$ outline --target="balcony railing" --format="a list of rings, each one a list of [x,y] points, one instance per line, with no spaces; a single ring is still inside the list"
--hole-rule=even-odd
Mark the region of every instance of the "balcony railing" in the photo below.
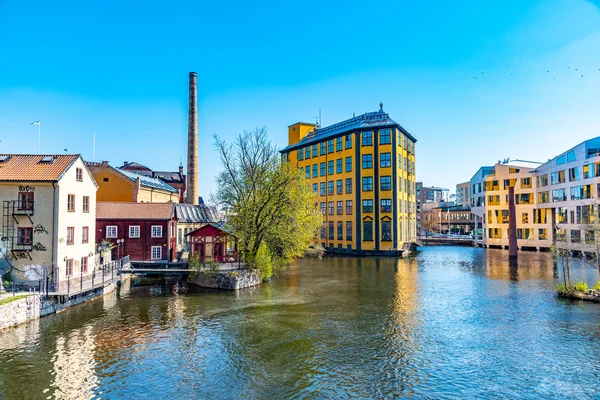
[[[23,201],[17,200],[16,202],[16,206],[13,212],[14,215],[33,215],[34,213],[34,202],[33,200],[29,201]]]

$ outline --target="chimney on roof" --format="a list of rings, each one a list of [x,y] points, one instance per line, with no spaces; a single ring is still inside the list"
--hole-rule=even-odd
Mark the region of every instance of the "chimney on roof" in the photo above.
[[[198,204],[198,177],[197,172],[198,166],[198,134],[197,111],[197,76],[196,72],[189,72],[189,103],[188,126],[188,152],[187,175],[187,184],[186,203],[191,204]]]

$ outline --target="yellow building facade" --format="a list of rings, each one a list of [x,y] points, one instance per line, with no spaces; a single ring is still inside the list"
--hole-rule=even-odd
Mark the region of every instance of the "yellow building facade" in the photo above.
[[[149,203],[154,203],[179,202],[179,192],[175,189],[159,179],[150,177],[133,172],[112,167],[106,162],[88,162],[87,165],[99,187],[97,194],[97,201],[107,201]]]
[[[379,111],[364,114],[324,128],[311,124],[298,122],[288,128],[288,146],[281,151],[284,159],[298,167],[305,175],[315,194],[315,205],[323,215],[323,225],[314,242],[321,244],[330,251],[357,254],[397,254],[405,243],[413,243],[416,239],[415,156],[415,138],[385,113],[381,104]]]

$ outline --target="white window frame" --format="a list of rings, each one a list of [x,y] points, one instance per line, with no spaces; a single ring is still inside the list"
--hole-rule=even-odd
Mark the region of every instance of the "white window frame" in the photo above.
[[[162,259],[162,246],[151,246],[151,259],[154,260]],[[155,249],[158,249],[158,257],[155,257]]]
[[[138,225],[130,225],[129,228],[129,238],[140,238],[140,226]],[[132,232],[132,228],[137,228],[137,235],[133,235]]]
[[[106,238],[117,238],[118,236],[118,226],[114,225],[107,225],[106,228]],[[111,234],[113,227],[114,229],[114,235],[111,235]]]
[[[163,227],[160,225],[155,225],[151,226],[151,237],[154,238],[162,238],[163,236]],[[158,228],[160,233],[159,235],[155,235],[155,228]]]

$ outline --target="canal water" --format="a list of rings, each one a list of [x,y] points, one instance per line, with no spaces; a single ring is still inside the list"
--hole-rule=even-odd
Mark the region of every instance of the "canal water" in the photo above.
[[[234,293],[192,289],[181,283],[161,280],[136,282],[131,289],[74,308],[23,327],[0,332],[0,399],[92,398],[213,399],[344,398],[357,398],[480,399],[484,398],[529,399],[600,399],[600,304],[560,300],[554,295],[553,286],[561,278],[546,253],[521,253],[518,267],[508,267],[507,252],[475,248],[431,247],[411,258],[348,258],[302,259],[261,288]],[[571,275],[592,284],[600,279],[596,266],[577,259]]]

